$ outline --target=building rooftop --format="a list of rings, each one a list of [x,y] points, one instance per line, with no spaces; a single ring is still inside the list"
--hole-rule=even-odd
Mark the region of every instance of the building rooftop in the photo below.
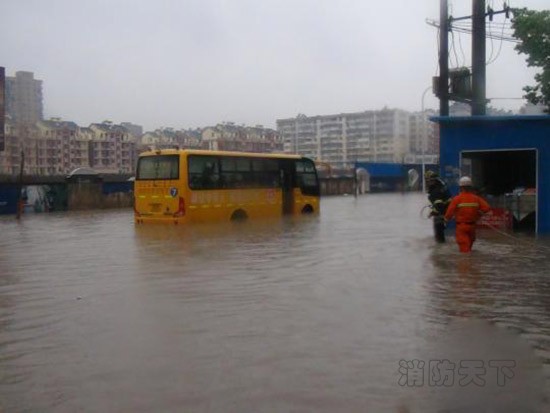
[[[524,115],[502,116],[481,116],[436,116],[428,118],[432,121],[439,123],[462,123],[499,122],[514,122],[537,121],[543,121],[550,122],[550,115]]]

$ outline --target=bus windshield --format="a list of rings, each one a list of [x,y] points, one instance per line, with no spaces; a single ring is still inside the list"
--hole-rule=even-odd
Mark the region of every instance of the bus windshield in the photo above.
[[[314,162],[308,159],[303,158],[295,163],[296,169],[297,181],[298,185],[301,189],[303,194],[307,195],[320,196],[320,190],[316,171]]]
[[[136,180],[170,180],[179,179],[179,155],[160,155],[156,156],[149,156],[141,157],[138,164]]]

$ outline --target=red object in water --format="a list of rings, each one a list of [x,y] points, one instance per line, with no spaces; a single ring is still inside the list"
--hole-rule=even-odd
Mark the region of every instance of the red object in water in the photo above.
[[[489,212],[483,215],[478,222],[478,227],[482,227],[488,228],[492,227],[500,229],[512,229],[513,220],[512,219],[512,214],[507,210],[503,208],[492,208]]]

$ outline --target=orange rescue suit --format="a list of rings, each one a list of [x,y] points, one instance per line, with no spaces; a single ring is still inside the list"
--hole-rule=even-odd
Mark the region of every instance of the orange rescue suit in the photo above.
[[[456,231],[456,241],[459,247],[460,252],[470,252],[476,237],[476,223],[482,213],[487,213],[490,209],[489,204],[482,198],[471,192],[462,192],[453,198],[445,214],[445,221],[451,220],[454,216],[457,224]]]

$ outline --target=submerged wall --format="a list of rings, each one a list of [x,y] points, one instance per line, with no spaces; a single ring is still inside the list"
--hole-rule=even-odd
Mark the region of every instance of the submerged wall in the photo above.
[[[133,206],[133,182],[126,181],[120,182],[99,182],[71,182],[23,185],[22,192],[23,213],[34,213],[74,210],[102,209],[107,208],[128,208]],[[0,184],[0,215],[16,214],[19,187],[15,182],[5,182]]]

